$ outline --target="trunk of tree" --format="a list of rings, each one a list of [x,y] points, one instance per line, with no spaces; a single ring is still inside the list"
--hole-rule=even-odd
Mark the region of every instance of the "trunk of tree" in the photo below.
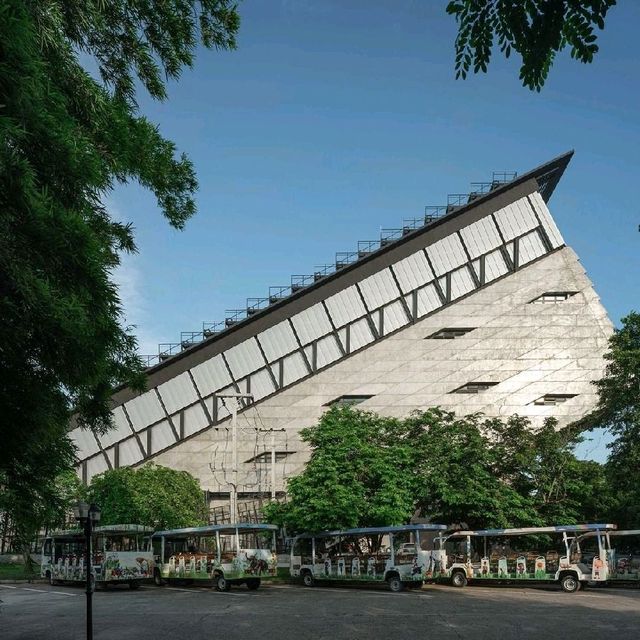
[[[26,574],[32,574],[34,571],[34,563],[31,556],[31,541],[35,537],[23,531],[22,532],[16,531],[16,535],[18,542],[18,547],[23,557],[24,565]]]
[[[26,543],[21,545],[22,552],[25,568],[25,574],[32,574],[34,569],[34,564],[31,555],[30,544]]]

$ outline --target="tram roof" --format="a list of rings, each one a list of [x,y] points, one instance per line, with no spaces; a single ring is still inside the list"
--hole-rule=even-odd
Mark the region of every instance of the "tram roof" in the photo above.
[[[84,539],[84,532],[79,529],[69,529],[67,530],[60,530],[49,533],[46,537],[48,538],[65,539],[71,540],[74,539]]]
[[[112,525],[106,525],[94,527],[93,534],[116,534],[153,533],[154,529],[143,525],[135,524],[116,524]],[[60,539],[82,539],[85,535],[83,530],[79,529],[69,529],[52,532],[46,537]]]
[[[396,533],[406,531],[443,531],[449,528],[445,525],[437,524],[409,524],[409,525],[378,527],[357,528],[342,530],[325,531],[316,533],[304,533],[296,536],[297,539],[304,538],[333,537],[340,536],[381,534]]]
[[[544,527],[507,528],[503,529],[469,530],[456,531],[448,537],[479,536],[509,536],[513,535],[542,534],[564,532],[578,532],[583,531],[587,532],[608,531],[615,530],[618,526],[614,524],[596,523],[590,524],[563,525]]]
[[[610,536],[616,536],[620,537],[625,536],[640,536],[640,529],[635,530],[613,530],[608,532]],[[590,531],[579,537],[580,540],[591,537],[596,535],[597,531]]]
[[[114,525],[108,525],[95,527],[94,530],[97,533],[111,534],[116,533],[153,533],[155,528],[137,524],[116,524]]]
[[[239,523],[233,524],[213,525],[158,531],[153,534],[157,536],[174,537],[186,537],[194,535],[201,535],[210,533],[235,534],[236,530],[240,532],[269,531],[275,531],[279,528],[275,525],[267,524]]]

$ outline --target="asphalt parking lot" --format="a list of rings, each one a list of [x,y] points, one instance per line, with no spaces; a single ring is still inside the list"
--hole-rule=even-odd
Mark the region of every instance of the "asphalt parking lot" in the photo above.
[[[640,636],[640,589],[591,589],[575,594],[565,594],[556,589],[487,587],[470,587],[460,590],[445,586],[428,585],[421,590],[398,593],[358,588],[324,587],[307,588],[281,584],[262,587],[252,593],[244,587],[234,587],[228,594],[197,587],[164,587],[144,586],[137,591],[120,588],[94,593],[94,636],[96,640],[139,640],[167,638],[173,640],[272,638],[287,640],[397,639],[410,638],[501,639],[554,638],[573,639],[608,638],[637,640]],[[44,584],[4,585],[0,586],[0,639],[5,640],[68,640],[85,638],[85,596],[81,587],[51,586]]]

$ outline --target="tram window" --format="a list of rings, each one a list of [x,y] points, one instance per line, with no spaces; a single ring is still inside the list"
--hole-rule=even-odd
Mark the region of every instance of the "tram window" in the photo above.
[[[295,555],[301,556],[301,560],[302,564],[312,564],[312,540],[309,538],[304,538],[296,541],[293,553]]]
[[[51,539],[47,539],[45,542],[43,551],[44,555],[48,555],[47,556],[51,555],[52,549],[52,543]]]
[[[393,543],[394,553],[400,555],[415,554],[417,551],[415,540],[413,538],[412,532],[408,531],[402,531],[394,534],[393,537]]]
[[[137,537],[133,536],[115,536],[106,538],[106,551],[123,552],[136,551],[138,550]]]
[[[200,553],[213,554],[217,554],[217,548],[216,541],[215,537],[209,536],[205,536],[197,539],[197,548]]]
[[[465,560],[467,551],[466,540],[455,539],[453,540],[447,540],[444,544],[447,555],[452,558],[452,561],[457,562],[464,562]]]
[[[54,561],[67,558],[67,557],[80,556],[84,554],[84,547],[81,543],[69,542],[58,542],[53,545],[54,551]]]

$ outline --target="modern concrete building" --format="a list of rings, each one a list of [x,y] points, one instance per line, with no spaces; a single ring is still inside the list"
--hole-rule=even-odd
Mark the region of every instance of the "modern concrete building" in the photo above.
[[[556,416],[561,426],[586,414],[597,401],[590,381],[599,378],[612,325],[577,257],[563,239],[546,206],[572,155],[568,153],[520,176],[494,175],[492,182],[476,184],[471,194],[451,198],[447,207],[428,209],[424,218],[394,230],[384,230],[380,241],[360,243],[358,252],[336,255],[336,263],[308,276],[293,276],[291,287],[272,288],[268,297],[248,300],[242,312],[232,312],[222,325],[206,325],[200,333],[183,335],[180,345],[164,345],[158,363],[148,369],[148,391],[140,395],[123,388],[113,396],[115,429],[102,437],[75,430],[72,434],[80,450],[78,471],[85,481],[108,468],[154,462],[193,473],[216,500],[227,500],[233,458],[229,407],[237,401],[219,396],[230,393],[252,394],[240,403],[238,418],[238,487],[241,497],[284,491],[284,479],[302,467],[308,455],[298,436],[300,429],[314,424],[329,404],[345,401],[384,415],[405,416],[414,410],[438,406],[463,414],[482,410],[487,416],[525,415],[538,425],[547,416]],[[276,460],[272,475],[272,449]]]

